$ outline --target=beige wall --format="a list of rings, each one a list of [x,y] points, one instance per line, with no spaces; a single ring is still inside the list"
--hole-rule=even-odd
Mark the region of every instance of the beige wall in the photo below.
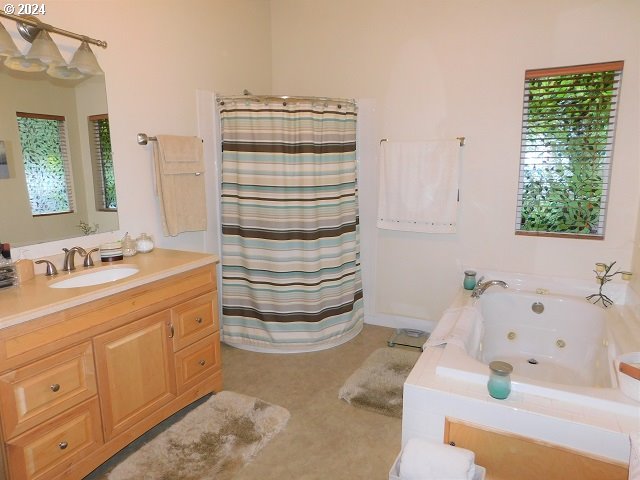
[[[638,212],[640,167],[638,141],[640,22],[640,3],[635,0],[546,0],[534,2],[515,2],[511,0],[348,0],[272,0],[273,62],[273,91],[279,93],[350,97],[375,101],[374,144],[358,146],[368,151],[360,169],[376,170],[376,139],[421,140],[465,136],[458,233],[454,235],[433,235],[384,231],[373,233],[377,258],[375,270],[376,311],[436,320],[451,300],[462,279],[462,266],[572,277],[591,277],[594,262],[617,260],[622,269],[630,267]],[[606,238],[602,241],[515,237],[514,232],[522,105],[523,74],[525,69],[599,62],[625,59],[625,64]],[[363,228],[375,221],[375,206],[370,203],[361,206]],[[375,181],[360,185],[363,193],[376,188]]]
[[[162,247],[201,248],[201,234],[185,234],[175,238],[163,238],[152,183],[150,149],[136,145],[136,132],[196,135],[198,122],[195,95],[197,89],[236,94],[246,88],[255,93],[326,95],[362,98],[374,105],[367,144],[360,145],[364,174],[362,221],[370,230],[375,217],[376,140],[383,137],[405,140],[444,138],[465,135],[458,234],[446,236],[377,231],[363,239],[375,264],[373,276],[377,312],[436,319],[462,281],[461,265],[573,277],[590,277],[594,262],[617,260],[623,269],[629,266],[637,236],[639,157],[639,35],[640,3],[635,0],[544,0],[533,3],[506,0],[191,0],[178,4],[164,0],[48,0],[46,22],[109,41],[108,49],[94,49],[105,70],[117,175],[121,232],[151,232]],[[610,210],[606,241],[593,241],[514,237],[523,71],[529,68],[618,60],[626,61],[613,174]],[[77,43],[70,40],[63,54],[69,58]],[[49,244],[34,253],[58,250],[59,244]]]

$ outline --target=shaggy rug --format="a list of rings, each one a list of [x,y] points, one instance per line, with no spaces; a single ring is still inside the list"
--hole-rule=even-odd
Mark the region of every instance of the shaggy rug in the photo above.
[[[247,463],[279,432],[285,427],[290,415],[287,410],[255,398],[227,391],[223,391],[213,396],[190,412],[176,423],[137,450],[113,469],[108,476],[109,480],[219,480],[230,479],[241,467]]]
[[[397,348],[382,348],[373,352],[365,361],[362,366],[350,376],[340,390],[338,397],[354,406],[359,407],[389,416],[402,418],[402,399],[403,385],[407,377],[417,360],[421,352]]]

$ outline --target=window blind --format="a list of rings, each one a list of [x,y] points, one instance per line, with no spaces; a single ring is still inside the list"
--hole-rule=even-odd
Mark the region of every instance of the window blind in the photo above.
[[[623,62],[604,63],[551,69],[529,70],[525,72],[519,180],[516,216],[516,234],[533,234],[540,235],[603,238],[609,190],[609,181],[619,92]]]
[[[103,211],[117,211],[117,204],[115,196],[115,184],[112,160],[110,140],[104,140],[109,138],[109,133],[108,114],[100,114],[88,116],[89,123],[91,146],[91,152],[93,167],[94,194],[96,209]]]

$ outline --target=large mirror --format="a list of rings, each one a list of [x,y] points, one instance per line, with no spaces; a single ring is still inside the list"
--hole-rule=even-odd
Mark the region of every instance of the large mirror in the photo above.
[[[0,64],[0,206],[0,242],[5,242],[17,247],[59,240],[118,229],[118,219],[112,163],[104,168],[104,155],[111,157],[105,84],[103,75],[80,80],[58,80],[44,74],[11,71]],[[59,129],[62,155],[66,164],[64,173],[56,165],[44,172],[41,167],[33,169],[27,160],[32,153],[41,154],[50,142],[46,132],[52,125]],[[68,196],[68,204],[52,206],[46,202],[58,202],[60,196]],[[52,192],[56,188],[63,191]],[[105,142],[109,144],[106,152]]]

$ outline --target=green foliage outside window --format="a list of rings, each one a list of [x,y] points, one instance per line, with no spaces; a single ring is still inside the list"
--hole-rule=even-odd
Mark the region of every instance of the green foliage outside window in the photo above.
[[[528,95],[525,102],[527,108],[523,125],[521,171],[521,207],[520,230],[581,234],[598,234],[602,232],[603,210],[607,187],[616,89],[616,72],[608,71],[536,78],[528,79]]]
[[[24,163],[26,182],[33,216],[37,215],[66,212],[71,211],[70,192],[68,188],[66,167],[61,145],[61,121],[46,119],[17,116]]]
[[[111,144],[109,123],[108,118],[96,120],[99,141],[99,145],[102,176],[102,182],[104,190],[104,207],[107,209],[117,209],[117,204],[115,184],[115,179]]]

